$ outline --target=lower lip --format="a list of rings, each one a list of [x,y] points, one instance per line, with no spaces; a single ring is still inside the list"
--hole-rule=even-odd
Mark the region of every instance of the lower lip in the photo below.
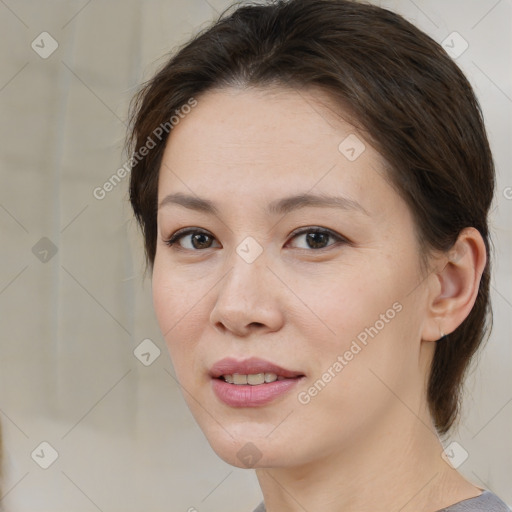
[[[267,404],[292,389],[303,377],[299,377],[275,381],[275,382],[256,385],[242,385],[230,384],[219,378],[213,378],[212,383],[213,391],[220,400],[231,407],[255,407]]]

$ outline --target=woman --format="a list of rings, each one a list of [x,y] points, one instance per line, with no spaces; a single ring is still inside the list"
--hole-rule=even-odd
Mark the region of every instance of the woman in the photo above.
[[[399,16],[381,8],[343,0],[296,0],[238,7],[186,44],[138,94],[133,110],[130,200],[143,232],[157,318],[188,405],[215,452],[231,465],[255,468],[265,498],[257,512],[310,511],[508,511],[499,497],[467,480],[453,468],[439,440],[455,423],[465,369],[484,338],[489,310],[489,240],[487,216],[494,189],[493,163],[478,104],[466,78],[438,44]]]

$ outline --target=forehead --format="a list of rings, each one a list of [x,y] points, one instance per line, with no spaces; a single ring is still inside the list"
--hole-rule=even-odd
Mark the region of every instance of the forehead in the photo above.
[[[234,154],[239,150],[259,152],[263,156],[272,152],[274,157],[293,147],[296,151],[302,148],[311,152],[314,148],[318,148],[315,157],[321,152],[337,156],[339,142],[347,135],[354,132],[355,128],[346,120],[347,116],[320,90],[301,90],[279,87],[270,88],[226,88],[209,91],[197,98],[197,106],[172,129],[167,145],[173,147],[175,141],[190,147],[196,144],[196,139],[201,139],[202,153],[210,151],[215,156],[219,151],[226,150]],[[318,147],[319,139],[325,139],[322,145]]]
[[[271,200],[270,196],[281,197],[283,190],[300,193],[313,189],[325,192],[342,191],[348,196],[361,194],[364,189],[387,186],[382,158],[348,121],[348,117],[322,91],[273,87],[269,88],[228,88],[209,91],[197,98],[197,105],[174,126],[167,142],[160,172],[159,187],[159,200],[170,191],[176,191],[201,195],[210,195],[221,189],[224,198],[250,195]]]

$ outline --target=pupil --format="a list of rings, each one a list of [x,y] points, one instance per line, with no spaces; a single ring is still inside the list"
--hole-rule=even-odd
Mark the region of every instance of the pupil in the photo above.
[[[316,232],[318,233],[308,233],[306,238],[307,240],[308,245],[313,248],[321,248],[326,246],[326,242],[328,241],[328,235],[324,233],[320,233]]]
[[[208,240],[208,235],[204,234],[195,234],[192,239],[192,243],[194,247],[194,248],[198,249],[199,248],[207,248],[209,247]]]

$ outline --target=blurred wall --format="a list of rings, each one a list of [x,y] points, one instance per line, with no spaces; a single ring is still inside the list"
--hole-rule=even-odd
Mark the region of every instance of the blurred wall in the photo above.
[[[0,138],[1,144],[0,243],[0,416],[4,440],[3,508],[8,511],[189,511],[250,511],[262,498],[253,472],[233,468],[220,461],[209,447],[184,404],[152,309],[150,281],[143,279],[142,242],[130,213],[126,178],[103,195],[95,192],[124,164],[122,149],[129,100],[142,80],[147,79],[173,47],[187,39],[229,4],[222,0],[0,0]],[[462,425],[452,436],[470,455],[459,470],[476,484],[491,489],[512,505],[512,388],[511,384],[512,274],[511,70],[511,0],[415,0],[374,2],[402,13],[440,43],[456,30],[461,36],[454,45],[457,60],[475,87],[485,115],[498,170],[498,189],[492,219],[495,248],[493,295],[496,326],[468,383]]]

